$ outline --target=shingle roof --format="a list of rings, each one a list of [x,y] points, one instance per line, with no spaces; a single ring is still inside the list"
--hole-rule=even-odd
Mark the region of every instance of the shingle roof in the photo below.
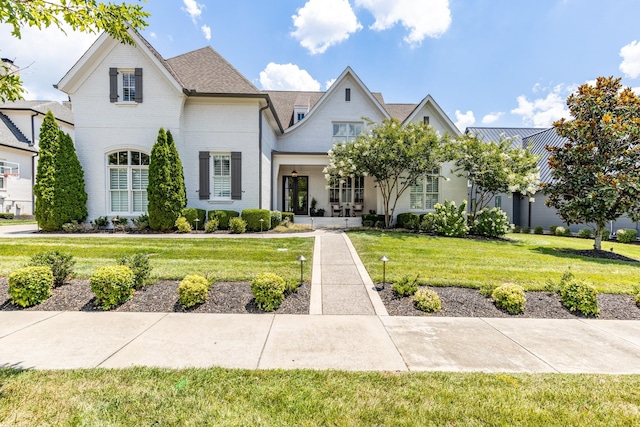
[[[293,114],[295,101],[300,97],[308,97],[309,101],[309,109],[312,109],[325,93],[325,92],[286,91],[271,91],[267,90],[262,92],[268,95],[274,107],[275,112],[285,129],[293,125]]]
[[[383,104],[383,105],[391,117],[398,119],[400,122],[404,122],[407,118],[416,108],[419,104]]]
[[[38,153],[37,149],[31,145],[28,139],[5,114],[0,113],[0,146],[15,148],[20,150]]]
[[[212,48],[208,46],[166,60],[166,65],[178,76],[178,80],[186,90],[204,94],[257,94],[261,92],[217,52]]]
[[[17,101],[0,103],[0,110],[28,110],[40,113],[45,114],[49,111],[51,111],[56,119],[72,124],[74,123],[74,117],[71,109],[55,101],[39,101],[19,100]]]
[[[554,146],[559,147],[564,145],[567,139],[557,134],[555,128],[550,128],[528,136],[523,139],[523,143],[530,148],[531,152],[540,156],[540,160],[538,161],[540,173],[540,181],[544,183],[548,183],[552,181],[550,167],[549,169],[548,162],[550,154],[546,149],[545,146]]]
[[[545,130],[544,128],[509,128],[487,127],[468,127],[465,132],[477,135],[482,141],[499,141],[501,137],[511,138],[515,138],[513,145],[516,146],[524,147],[522,139]]]

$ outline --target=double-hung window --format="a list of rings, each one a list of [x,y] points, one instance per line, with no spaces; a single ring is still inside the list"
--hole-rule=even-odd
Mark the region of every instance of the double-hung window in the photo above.
[[[425,177],[419,179],[410,186],[410,209],[415,210],[432,210],[439,199],[439,169],[435,169]]]
[[[231,199],[231,156],[228,154],[212,154],[213,162],[213,183],[212,181],[213,186],[212,193],[213,199]]]
[[[353,123],[343,122],[345,123],[333,123],[333,138],[332,140],[334,144],[348,142],[356,140],[358,136],[362,133],[363,129],[363,124],[355,122]]]
[[[109,68],[109,92],[110,102],[115,103],[125,103],[129,105],[142,102],[143,87],[142,84],[142,68],[133,68],[129,69],[123,68]]]
[[[129,213],[142,213],[146,212],[148,203],[147,194],[149,155],[145,153],[137,151],[119,151],[108,154],[109,196],[109,208],[111,212],[128,214]]]
[[[125,102],[131,102],[135,101],[135,95],[136,91],[135,84],[135,76],[133,72],[125,71],[121,73],[122,78],[121,82],[122,88],[122,100]]]

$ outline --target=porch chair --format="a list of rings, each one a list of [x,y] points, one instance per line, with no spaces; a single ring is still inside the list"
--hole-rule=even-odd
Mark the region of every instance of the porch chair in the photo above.
[[[363,212],[363,205],[361,204],[354,204],[352,210],[352,214],[354,217],[357,216],[361,216]]]
[[[332,217],[337,216],[339,217],[342,216],[342,207],[338,204],[331,204],[331,215]]]

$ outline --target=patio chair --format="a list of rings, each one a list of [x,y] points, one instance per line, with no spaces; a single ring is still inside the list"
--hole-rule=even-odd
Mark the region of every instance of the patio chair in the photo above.
[[[354,216],[361,216],[363,212],[363,205],[361,204],[355,204],[353,205],[352,214]]]
[[[342,207],[338,204],[332,204],[331,207],[331,215],[332,217],[337,216],[339,217],[342,216]]]

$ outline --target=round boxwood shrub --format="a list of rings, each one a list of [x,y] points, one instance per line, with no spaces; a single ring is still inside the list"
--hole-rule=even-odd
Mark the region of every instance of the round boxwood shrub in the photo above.
[[[209,220],[214,219],[218,219],[219,229],[224,230],[229,230],[229,223],[230,219],[235,217],[239,217],[240,213],[236,211],[230,210],[217,210],[213,211],[209,211],[207,215]]]
[[[245,221],[247,225],[246,227],[248,231],[266,231],[271,229],[271,211],[264,209],[244,209],[241,214],[241,218]]]
[[[417,277],[413,278],[409,278],[408,276],[404,276],[403,278],[393,284],[392,288],[395,293],[399,296],[404,297],[414,295],[418,289]]]
[[[189,222],[185,217],[181,216],[175,222],[175,226],[179,234],[180,233],[190,233],[192,230],[191,224]]]
[[[597,299],[597,290],[591,285],[585,282],[570,277],[564,283],[560,290],[561,301],[564,306],[572,312],[577,311],[587,316],[598,316],[600,312]]]
[[[418,228],[420,221],[420,217],[418,214],[411,212],[404,212],[406,213],[401,213],[397,215],[396,220],[396,225],[398,228],[402,228],[406,229],[411,230]]]
[[[208,233],[212,233],[218,230],[219,223],[217,219],[216,218],[212,218],[207,221],[205,225],[205,232]]]
[[[591,239],[592,237],[592,230],[588,228],[584,228],[579,230],[578,235],[579,238],[587,239]]]
[[[197,208],[183,208],[181,216],[186,218],[193,229],[197,229],[201,230],[203,229],[206,217],[206,210]],[[198,219],[198,221],[194,220]]]
[[[246,232],[247,225],[246,221],[238,217],[234,217],[229,220],[229,228],[231,233],[234,234],[242,234]]]
[[[54,278],[54,288],[63,285],[65,281],[73,275],[73,268],[75,264],[73,257],[70,253],[63,253],[55,250],[39,252],[32,256],[28,264],[30,266],[49,266]]]
[[[494,289],[492,293],[492,298],[497,307],[506,311],[511,314],[521,314],[524,310],[526,299],[524,290],[521,286],[514,284],[504,284]]]
[[[200,275],[187,275],[180,283],[178,287],[179,301],[185,308],[189,308],[207,301],[209,290],[209,283],[206,278]]]
[[[259,309],[266,311],[272,311],[278,308],[284,299],[284,294],[286,286],[286,283],[284,279],[277,275],[272,273],[261,273],[252,280],[251,287],[252,292],[255,298],[256,304]]]
[[[544,230],[542,226],[536,226],[534,229],[534,234],[540,235],[544,234]]]
[[[499,208],[486,209],[486,208],[477,213],[474,226],[475,233],[482,236],[491,237],[497,237],[502,236],[509,232],[510,226],[506,213]]]
[[[636,241],[638,233],[637,231],[638,230],[625,228],[626,229],[623,229],[617,230],[616,234],[618,242],[625,243],[631,243]]]
[[[413,296],[413,300],[416,307],[421,310],[425,312],[436,312],[441,310],[441,301],[439,297],[435,291],[426,288],[422,288],[417,290]]]
[[[117,260],[118,265],[124,265],[130,268],[134,275],[134,288],[139,289],[143,287],[150,275],[151,267],[149,259],[146,254],[138,253],[123,257]]]
[[[276,227],[282,223],[282,212],[275,210],[271,212],[271,229],[275,228]]]
[[[30,266],[16,270],[10,274],[8,282],[8,293],[10,297],[11,303],[23,307],[29,307],[40,303],[44,301],[50,296],[54,281],[54,277],[50,267],[46,266]]]
[[[128,266],[121,265],[115,266],[107,266],[98,268],[90,277],[90,286],[92,291],[96,296],[97,303],[102,309],[107,310],[128,300],[134,295],[134,274]]]

